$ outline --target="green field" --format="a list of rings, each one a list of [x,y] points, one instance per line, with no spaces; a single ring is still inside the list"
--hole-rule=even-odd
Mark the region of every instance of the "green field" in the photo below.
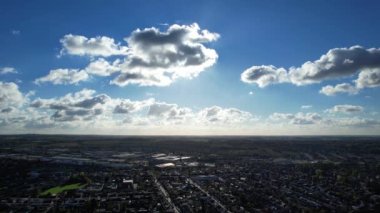
[[[81,185],[81,183],[76,183],[74,184],[70,184],[62,186],[57,186],[49,189],[39,194],[43,196],[50,194],[53,195],[53,196],[63,192],[66,191],[78,189],[84,187],[86,184]]]

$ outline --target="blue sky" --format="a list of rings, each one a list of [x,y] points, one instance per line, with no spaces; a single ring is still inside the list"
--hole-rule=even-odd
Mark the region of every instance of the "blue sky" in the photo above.
[[[380,18],[380,3],[373,1],[226,1],[176,1],[172,0],[122,1],[97,0],[87,1],[2,1],[0,9],[0,78],[2,90],[0,94],[0,133],[90,133],[113,134],[378,134],[380,127],[380,117],[378,113],[380,104],[379,82],[380,74],[380,28],[377,22]],[[112,72],[103,67],[96,75],[89,67],[90,63],[101,60],[111,66]],[[184,33],[180,40],[162,41],[165,36],[169,39],[172,32]],[[193,67],[185,64],[191,59],[197,60]],[[86,100],[94,103],[86,106],[78,104]],[[96,50],[91,45],[90,39],[94,39]],[[140,37],[145,33],[151,33],[151,37]],[[181,52],[183,47],[189,48],[189,52]],[[312,65],[303,67],[309,60]]]

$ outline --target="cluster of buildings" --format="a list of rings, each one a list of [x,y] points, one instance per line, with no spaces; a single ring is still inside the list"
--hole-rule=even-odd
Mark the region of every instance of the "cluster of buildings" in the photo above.
[[[7,212],[55,212],[64,211],[111,212],[261,212],[290,212],[336,211],[343,212],[380,211],[380,177],[379,156],[354,156],[350,154],[318,154],[312,155],[305,153],[297,157],[288,158],[248,156],[243,157],[187,153],[131,152],[90,150],[73,152],[73,150],[52,148],[47,150],[16,150],[2,149],[0,155],[1,186],[0,191],[0,210]],[[61,191],[45,193],[55,187],[62,187]],[[79,184],[76,189],[64,189],[71,184]]]

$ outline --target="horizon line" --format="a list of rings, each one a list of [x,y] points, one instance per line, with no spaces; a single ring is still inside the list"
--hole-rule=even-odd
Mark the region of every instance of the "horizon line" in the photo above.
[[[130,134],[75,134],[77,133],[69,134],[65,133],[61,134],[55,133],[31,133],[9,134],[4,134],[0,133],[0,136],[17,136],[34,135],[39,136],[37,135],[44,136],[106,136],[129,137],[380,137],[380,134],[376,135],[357,134],[351,135],[336,135],[332,134],[318,135],[301,135],[296,134],[292,135],[269,135],[263,134],[264,135],[257,134],[259,135],[241,134],[229,134],[221,135],[217,134],[213,135],[191,134],[181,134],[177,135],[171,134],[149,134],[145,135],[141,134],[134,134],[136,135]]]

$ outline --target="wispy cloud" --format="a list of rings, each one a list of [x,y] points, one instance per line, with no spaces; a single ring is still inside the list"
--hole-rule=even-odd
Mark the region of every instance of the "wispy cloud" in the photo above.
[[[18,71],[13,67],[0,67],[0,73],[1,75],[6,74],[14,73],[13,74],[18,73]]]
[[[14,29],[10,31],[12,35],[20,35],[21,33],[21,31],[20,30],[16,30]]]

